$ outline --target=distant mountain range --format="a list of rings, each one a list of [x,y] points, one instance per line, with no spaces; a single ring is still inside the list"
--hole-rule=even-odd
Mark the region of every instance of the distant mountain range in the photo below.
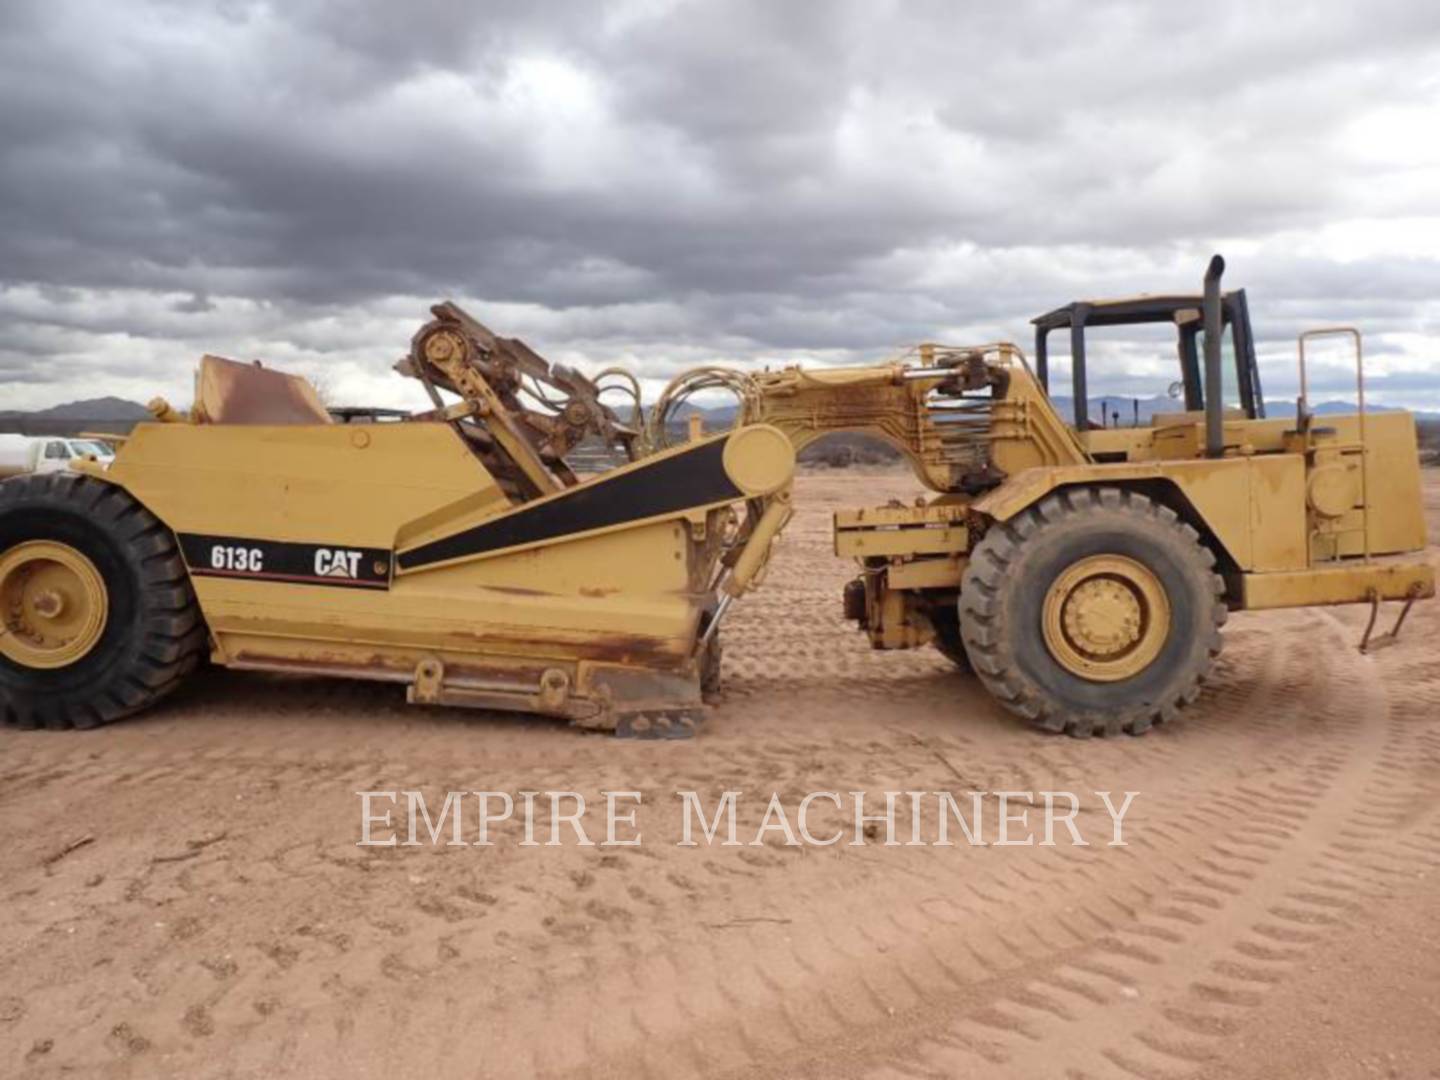
[[[133,422],[148,419],[150,415],[144,405],[112,396],[98,398],[66,403],[35,411],[9,410],[0,410],[0,418],[24,418],[34,420],[128,421]]]
[[[1135,421],[1138,410],[1139,424],[1148,425],[1154,414],[1183,411],[1183,403],[1165,396],[1142,398],[1105,396],[1090,399],[1089,415],[1097,423],[1103,414],[1110,423],[1118,413],[1118,426],[1131,426]],[[1353,403],[1332,400],[1311,404],[1311,412],[1317,415],[1353,413],[1357,409]],[[1294,417],[1296,409],[1296,400],[1292,399],[1266,400],[1266,415],[1272,418]],[[1067,420],[1073,418],[1073,397],[1057,395],[1051,399],[1057,410]],[[1412,410],[1418,420],[1440,421],[1440,412]],[[1395,407],[1367,403],[1367,412],[1382,412],[1399,411]]]
[[[112,396],[66,403],[36,411],[0,410],[0,426],[29,426],[37,422],[48,430],[56,430],[68,420],[83,424],[128,425],[151,418],[148,410],[142,404]],[[1117,413],[1119,426],[1129,426],[1137,421],[1147,425],[1155,413],[1179,411],[1182,404],[1166,396],[1143,398],[1104,396],[1090,400],[1090,416],[1097,422],[1103,413],[1112,424]],[[683,421],[693,411],[704,416],[707,427],[719,427],[733,422],[738,408],[732,403],[708,408],[685,402],[673,415],[672,420]],[[1312,411],[1318,415],[1355,412],[1355,405],[1341,401],[1325,401],[1312,406]],[[1276,417],[1294,416],[1294,400],[1273,400],[1266,403],[1268,416]],[[1051,399],[1063,418],[1072,418],[1072,397],[1057,395]],[[1440,411],[1415,411],[1416,418],[1427,421],[1440,421]],[[1396,411],[1391,407],[1371,404],[1368,409],[1375,412]],[[628,410],[621,409],[622,417],[628,417]]]
[[[1154,414],[1181,411],[1184,404],[1166,396],[1147,398],[1105,396],[1090,399],[1090,417],[1098,423],[1103,409],[1108,421],[1118,412],[1120,426],[1131,426],[1134,422],[1138,411],[1139,424],[1148,425]],[[687,404],[677,410],[676,419],[683,419],[692,411],[701,412],[709,426],[732,423],[737,410],[734,404],[711,408],[695,407]],[[1325,401],[1311,406],[1313,414],[1323,415],[1355,412],[1354,404],[1341,401]],[[1266,402],[1267,416],[1274,418],[1294,416],[1297,402],[1291,400],[1270,400]],[[1073,398],[1059,394],[1051,399],[1062,418],[1073,420]],[[1417,419],[1428,421],[1440,421],[1440,412],[1412,410]],[[1366,411],[1375,412],[1398,411],[1393,407],[1369,404]]]

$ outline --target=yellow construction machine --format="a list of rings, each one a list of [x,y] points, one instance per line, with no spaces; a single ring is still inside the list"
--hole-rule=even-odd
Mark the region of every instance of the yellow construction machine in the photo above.
[[[435,408],[403,417],[332,416],[303,379],[211,356],[201,360],[193,408],[182,414],[158,399],[109,466],[0,482],[0,714],[20,727],[92,727],[155,703],[205,657],[227,667],[385,680],[405,685],[411,702],[518,710],[566,718],[578,726],[653,737],[690,735],[719,676],[719,627],[730,604],[753,586],[790,514],[796,450],[833,431],[869,433],[900,449],[930,494],[914,502],[837,513],[834,550],[859,564],[843,605],[877,649],[934,646],[981,681],[1007,708],[1052,732],[1140,734],[1195,699],[1219,649],[1228,610],[1418,599],[1435,593],[1425,548],[1415,427],[1407,412],[1365,412],[1357,332],[1358,411],[1317,421],[1302,393],[1295,416],[1266,418],[1244,292],[1221,292],[1218,256],[1200,294],[1071,304],[1038,318],[1035,369],[1015,345],[921,346],[894,363],[855,368],[746,372],[710,366],[677,377],[647,414],[634,376],[611,369],[592,378],[546,362],[518,340],[498,337],[451,303],[436,306],[397,369],[425,384]],[[1131,428],[1093,426],[1088,415],[1086,332],[1135,322],[1174,326],[1183,406]],[[684,402],[715,388],[739,397],[737,422],[720,434],[674,435]],[[1068,329],[1076,416],[1066,424],[1048,394],[1048,334]],[[569,462],[582,442],[604,443],[625,463],[583,479]],[[618,388],[634,399],[628,419],[601,399]]]

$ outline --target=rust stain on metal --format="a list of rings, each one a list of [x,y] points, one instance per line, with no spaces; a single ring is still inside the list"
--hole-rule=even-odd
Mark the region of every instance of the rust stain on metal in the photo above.
[[[237,666],[282,667],[288,670],[321,674],[338,670],[401,674],[408,676],[412,667],[403,657],[374,653],[364,657],[357,657],[352,654],[340,652],[312,651],[303,656],[267,653],[246,649],[233,654],[232,662]]]
[[[447,635],[448,640],[455,643],[452,647],[459,652],[476,652],[475,646],[498,646],[508,653],[513,652],[520,655],[543,655],[549,652],[560,652],[572,658],[665,669],[673,669],[682,664],[689,654],[682,644],[648,636],[624,634],[598,635],[583,639],[560,641],[516,637],[503,634],[493,635],[470,631],[455,631]]]
[[[311,385],[300,377],[206,354],[200,365],[194,414],[196,421],[209,423],[265,425],[328,424],[332,421]]]

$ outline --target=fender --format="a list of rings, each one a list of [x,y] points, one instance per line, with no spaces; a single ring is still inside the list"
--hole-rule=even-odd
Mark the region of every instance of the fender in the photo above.
[[[1127,487],[1143,491],[1177,512],[1220,548],[1216,554],[1242,572],[1301,570],[1309,566],[1306,519],[1304,459],[1298,455],[1267,455],[1186,461],[1144,462],[1031,468],[1012,475],[1004,484],[975,500],[971,509],[994,520],[1008,521],[1056,490],[1075,485]]]

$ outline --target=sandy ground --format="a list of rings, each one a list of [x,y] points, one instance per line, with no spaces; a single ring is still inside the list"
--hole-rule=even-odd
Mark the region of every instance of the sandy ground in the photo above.
[[[933,652],[875,654],[839,617],[839,589],[851,571],[829,553],[828,511],[912,493],[914,483],[898,475],[852,472],[804,476],[798,515],[761,591],[742,602],[727,630],[727,690],[702,737],[683,743],[624,742],[539,721],[406,707],[398,689],[210,672],[154,713],[95,734],[0,733],[0,1076],[173,1077],[746,1076],[879,1077],[1440,1077],[1440,604],[1418,605],[1401,646],[1366,658],[1356,652],[1363,611],[1321,610],[1233,617],[1214,686],[1183,722],[1138,739],[1081,742],[1029,732]],[[1085,846],[880,846],[786,847],[776,832],[761,846],[680,848],[676,790],[742,790],[740,838],[751,839],[771,791],[794,807],[807,791],[966,790],[1076,791]],[[361,790],[495,790],[642,791],[640,847],[521,847],[518,828],[500,826],[494,846],[359,848]],[[1138,791],[1116,848],[1096,791]],[[1427,484],[1431,536],[1440,535],[1440,475]],[[820,814],[810,824],[822,837],[839,818]]]

